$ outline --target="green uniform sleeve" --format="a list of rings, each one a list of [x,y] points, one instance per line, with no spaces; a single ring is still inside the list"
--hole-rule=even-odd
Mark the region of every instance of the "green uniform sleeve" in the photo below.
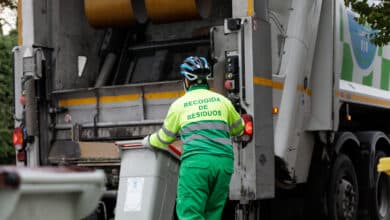
[[[161,129],[151,135],[149,141],[150,145],[159,148],[166,148],[168,144],[172,143],[176,140],[177,134],[180,128],[179,111],[176,110],[175,105],[176,104],[172,104],[168,112]]]

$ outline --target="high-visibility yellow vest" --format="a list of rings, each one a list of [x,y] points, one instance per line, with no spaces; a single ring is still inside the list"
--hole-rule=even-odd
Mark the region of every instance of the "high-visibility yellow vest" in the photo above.
[[[225,97],[219,94],[209,90],[207,85],[198,85],[190,87],[187,93],[182,97],[176,100],[170,107],[161,129],[157,132],[151,135],[149,141],[152,146],[165,149],[167,145],[175,141],[179,131],[183,142],[183,148],[182,159],[194,154],[208,154],[231,157],[233,158],[233,154],[231,136],[238,136],[243,133],[244,123],[239,114],[235,109],[230,101]]]

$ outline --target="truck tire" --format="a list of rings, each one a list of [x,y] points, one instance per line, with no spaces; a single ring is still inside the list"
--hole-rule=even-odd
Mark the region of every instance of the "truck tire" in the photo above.
[[[337,157],[332,167],[330,175],[330,179],[328,193],[328,216],[329,220],[356,220],[357,216],[359,197],[358,183],[356,173],[352,162],[349,157],[344,154],[337,155]]]
[[[371,215],[372,215],[371,219],[374,220],[386,220],[390,219],[390,178],[384,173],[378,173],[377,169],[376,169],[380,158],[385,157],[386,157],[386,154],[382,151],[377,151],[375,157],[373,174],[374,172],[374,193],[372,193],[373,197],[372,203],[370,203],[374,206],[370,209],[373,210]]]

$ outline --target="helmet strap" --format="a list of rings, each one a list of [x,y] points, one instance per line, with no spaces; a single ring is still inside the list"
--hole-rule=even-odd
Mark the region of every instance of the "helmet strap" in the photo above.
[[[190,83],[188,79],[184,78],[183,83],[184,90],[187,92],[190,87]]]
[[[183,84],[184,90],[187,92],[188,91],[190,87],[198,85],[207,85],[208,87],[208,84],[206,80],[204,79],[198,79],[194,81],[191,81],[185,78],[183,80]]]

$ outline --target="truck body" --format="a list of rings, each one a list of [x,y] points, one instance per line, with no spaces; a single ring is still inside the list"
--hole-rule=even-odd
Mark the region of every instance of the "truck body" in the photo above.
[[[356,15],[339,0],[255,0],[175,1],[135,0],[131,1],[25,0],[19,2],[20,22],[20,45],[14,49],[15,103],[15,127],[25,135],[23,145],[17,148],[18,164],[30,166],[45,165],[74,165],[101,168],[106,171],[108,192],[103,198],[102,206],[111,213],[107,218],[112,218],[118,184],[120,159],[113,141],[141,139],[159,128],[171,103],[184,93],[178,67],[184,58],[191,55],[206,56],[213,66],[213,78],[210,83],[212,89],[228,97],[240,113],[250,114],[253,119],[253,136],[251,141],[234,141],[235,169],[231,183],[229,200],[224,219],[285,219],[289,218],[308,219],[352,219],[367,218],[377,220],[390,218],[390,178],[376,171],[376,165],[379,158],[390,154],[389,124],[390,102],[389,84],[390,66],[390,45],[376,46],[370,43],[370,34],[375,32],[353,20]]]

